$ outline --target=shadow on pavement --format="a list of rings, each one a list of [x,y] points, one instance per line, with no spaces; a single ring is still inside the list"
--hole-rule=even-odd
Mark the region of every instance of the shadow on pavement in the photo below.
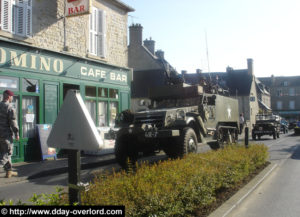
[[[291,157],[291,159],[300,160],[300,145],[298,145],[296,149],[294,151]]]

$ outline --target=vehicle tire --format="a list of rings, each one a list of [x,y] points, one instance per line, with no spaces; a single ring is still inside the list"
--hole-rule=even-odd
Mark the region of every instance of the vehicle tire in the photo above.
[[[238,140],[238,137],[239,133],[238,129],[235,129],[234,134],[235,132],[235,142],[239,141]]]
[[[137,152],[136,146],[134,142],[134,139],[129,137],[119,137],[121,138],[117,138],[115,144],[115,157],[117,162],[122,168],[126,170],[135,169],[138,156],[138,150]]]
[[[252,139],[255,140],[256,140],[256,134],[252,133]]]
[[[193,153],[197,153],[198,148],[198,144],[197,137],[193,129],[191,128],[184,128],[183,132],[184,138],[183,144],[184,146],[184,154]]]
[[[224,133],[222,129],[223,128],[219,128],[217,134],[218,132],[217,137],[218,137],[217,140],[219,147],[220,148],[224,148],[225,144],[224,145],[225,141],[228,141],[228,138],[225,138]]]
[[[217,150],[221,147],[220,146],[218,142],[212,142],[208,143],[208,144],[212,150]]]
[[[276,139],[276,132],[273,132],[273,139],[277,140]]]
[[[178,142],[178,137],[177,139],[173,138],[172,138],[167,141],[169,142],[164,142],[164,145],[163,143],[162,148],[166,155],[170,158],[174,159],[178,157],[178,154],[177,154],[179,150],[178,145],[179,147]]]
[[[176,149],[177,150],[176,157],[182,157],[186,154],[193,152],[193,153],[197,153],[198,145],[198,143],[196,135],[193,129],[188,127],[187,127],[182,130],[182,134],[179,138],[176,145],[177,146]]]

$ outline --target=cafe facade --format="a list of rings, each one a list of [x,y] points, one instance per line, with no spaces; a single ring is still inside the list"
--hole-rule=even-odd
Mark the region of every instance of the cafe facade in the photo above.
[[[67,91],[71,89],[75,89],[79,91],[92,118],[96,126],[101,129],[101,127],[106,128],[113,127],[116,117],[119,112],[130,108],[130,85],[132,78],[132,73],[131,69],[110,64],[99,61],[31,46],[24,43],[20,43],[7,39],[0,39],[0,98],[2,98],[2,94],[7,88],[15,93],[13,105],[16,111],[18,122],[20,129],[20,141],[14,140],[14,145],[13,162],[30,161],[40,159],[41,152],[36,129],[36,124],[52,124],[54,123]]]

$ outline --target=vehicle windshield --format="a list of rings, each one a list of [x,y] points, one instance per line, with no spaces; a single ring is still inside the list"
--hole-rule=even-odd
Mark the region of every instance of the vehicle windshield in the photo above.
[[[168,108],[181,107],[190,106],[194,106],[199,104],[201,100],[201,97],[194,97],[194,98],[170,99],[166,99],[158,100],[154,101],[153,106],[153,108]]]
[[[259,121],[268,120],[275,121],[279,121],[279,116],[270,114],[271,115],[256,115],[256,120]]]

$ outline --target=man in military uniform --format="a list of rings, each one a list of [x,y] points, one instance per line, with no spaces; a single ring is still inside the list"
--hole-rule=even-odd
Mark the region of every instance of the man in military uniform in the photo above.
[[[10,90],[6,90],[3,94],[3,100],[0,104],[0,163],[3,167],[6,172],[6,178],[9,178],[13,176],[18,176],[17,172],[13,172],[12,169],[12,165],[11,158],[13,151],[13,132],[16,140],[19,140],[19,130],[16,119],[16,114],[14,109],[12,108],[11,103],[13,100],[14,93]]]

